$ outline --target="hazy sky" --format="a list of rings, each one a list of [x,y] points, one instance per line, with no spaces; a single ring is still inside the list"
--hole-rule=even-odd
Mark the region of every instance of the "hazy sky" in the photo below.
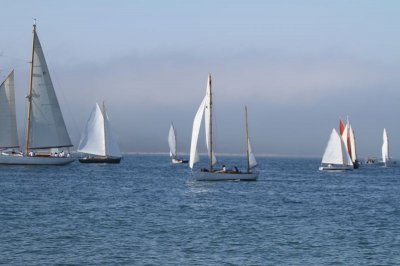
[[[178,130],[178,151],[188,153],[193,118],[205,93],[208,72],[213,75],[216,134],[216,153],[244,153],[244,104],[248,105],[250,133],[255,154],[300,155],[321,157],[333,126],[338,128],[338,118],[349,116],[356,134],[359,157],[379,156],[384,126],[388,129],[393,157],[400,156],[400,6],[400,1],[353,1],[349,0],[321,1],[231,1],[142,1],[100,0],[36,1],[0,0],[2,15],[0,46],[0,75],[2,80],[11,69],[15,69],[18,120],[20,125],[19,134],[23,135],[28,80],[33,18],[37,18],[37,31],[43,47],[55,87],[72,140],[77,145],[83,128],[96,101],[105,100],[113,127],[123,151],[142,152],[168,152],[167,136],[171,120]],[[198,147],[204,151],[204,136],[202,134]]]

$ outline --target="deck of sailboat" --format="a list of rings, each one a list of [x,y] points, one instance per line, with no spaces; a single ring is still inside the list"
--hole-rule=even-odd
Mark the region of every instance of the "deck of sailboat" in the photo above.
[[[121,157],[82,157],[84,158],[80,158],[79,161],[81,163],[100,163],[115,164],[119,164],[121,160]]]
[[[76,159],[72,157],[53,157],[47,156],[49,157],[41,156],[28,156],[14,155],[10,155],[0,154],[0,165],[59,165],[57,166],[66,165],[71,163]]]
[[[195,180],[200,181],[256,181],[258,177],[259,173],[257,172],[221,172],[215,171],[211,172],[203,171],[196,171],[192,173],[195,179]]]

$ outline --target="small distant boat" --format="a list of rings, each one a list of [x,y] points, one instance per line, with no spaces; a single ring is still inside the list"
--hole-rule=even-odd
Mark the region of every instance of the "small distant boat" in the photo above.
[[[104,101],[102,110],[97,102],[87,123],[79,145],[78,152],[88,155],[79,159],[79,162],[84,163],[105,163],[116,164],[120,163],[122,156],[119,148],[111,128],[108,116],[107,115]]]
[[[350,170],[354,169],[353,163],[350,157],[342,138],[339,135],[335,129],[333,129],[330,136],[328,143],[325,150],[319,170]]]
[[[173,123],[171,123],[170,129],[169,131],[168,140],[170,151],[170,155],[172,164],[177,164],[188,163],[188,160],[179,159],[177,155],[177,146],[176,131],[173,125]]]
[[[258,164],[252,151],[248,135],[247,112],[247,107],[245,108],[246,112],[246,136],[247,158],[247,171],[240,171],[236,168],[231,171],[227,170],[224,166],[220,171],[213,168],[213,167],[217,162],[213,147],[213,136],[212,131],[213,127],[212,122],[212,88],[211,75],[209,74],[208,78],[206,94],[195,116],[193,124],[191,145],[190,154],[189,167],[193,169],[194,164],[199,161],[199,158],[197,150],[197,144],[203,113],[205,113],[205,126],[206,144],[209,160],[209,169],[204,168],[199,171],[194,171],[194,176],[197,181],[227,181],[231,180],[248,181],[255,181],[258,177],[258,173],[251,170]]]
[[[10,73],[6,80],[0,87],[0,145],[3,150],[0,154],[0,164],[15,165],[66,165],[76,160],[68,155],[70,154],[58,149],[64,148],[68,148],[73,146],[70,140],[49,72],[44,55],[36,30],[36,24],[33,25],[32,58],[30,65],[30,73],[28,98],[27,118],[27,122],[25,138],[25,151],[14,150],[19,148],[16,121],[15,99],[14,86],[14,72]]]
[[[389,153],[389,144],[388,135],[386,129],[384,128],[383,132],[383,136],[382,153],[382,162],[384,166],[390,166],[396,163],[390,158]]]

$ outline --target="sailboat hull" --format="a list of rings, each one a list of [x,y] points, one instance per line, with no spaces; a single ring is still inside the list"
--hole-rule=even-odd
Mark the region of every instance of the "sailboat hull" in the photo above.
[[[184,164],[188,163],[188,160],[178,159],[173,159],[171,160],[172,164]]]
[[[81,163],[95,163],[99,164],[100,163],[115,164],[119,164],[121,160],[121,157],[83,157],[85,158],[80,158],[79,161]]]
[[[214,172],[210,172],[198,171],[193,173],[195,180],[200,181],[256,181],[258,177],[259,173],[230,173]]]
[[[76,158],[66,157],[61,157],[39,156],[31,156],[13,155],[9,155],[1,154],[0,157],[0,165],[66,165],[72,163],[75,159]]]
[[[354,167],[350,165],[351,166],[345,165],[321,165],[319,168],[320,171],[334,171],[349,170],[353,170],[354,168]]]

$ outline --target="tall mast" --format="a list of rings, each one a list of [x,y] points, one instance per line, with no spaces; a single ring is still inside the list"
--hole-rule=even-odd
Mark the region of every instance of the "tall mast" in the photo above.
[[[104,137],[105,153],[106,157],[108,153],[107,150],[107,142],[106,144],[107,139],[106,124],[106,118],[107,120],[106,114],[105,103],[103,100],[102,104],[102,108],[103,122]]]
[[[209,104],[210,112],[209,110],[210,116],[209,122],[210,134],[210,157],[209,155],[210,161],[210,172],[212,172],[213,168],[213,144],[212,137],[213,139],[212,128],[212,86],[211,75],[209,72],[209,78],[208,76],[210,98],[209,99]]]
[[[30,124],[32,105],[32,94],[33,86],[32,88],[33,78],[34,56],[35,37],[36,31],[36,19],[33,25],[33,32],[32,49],[31,62],[30,73],[29,88],[28,97],[27,95],[28,101],[28,106],[27,123],[26,132],[25,153],[28,154],[29,150],[30,129]]]
[[[247,172],[250,172],[250,162],[249,145],[248,128],[248,121],[247,106],[245,106],[245,117],[246,133],[246,145],[247,161]]]

